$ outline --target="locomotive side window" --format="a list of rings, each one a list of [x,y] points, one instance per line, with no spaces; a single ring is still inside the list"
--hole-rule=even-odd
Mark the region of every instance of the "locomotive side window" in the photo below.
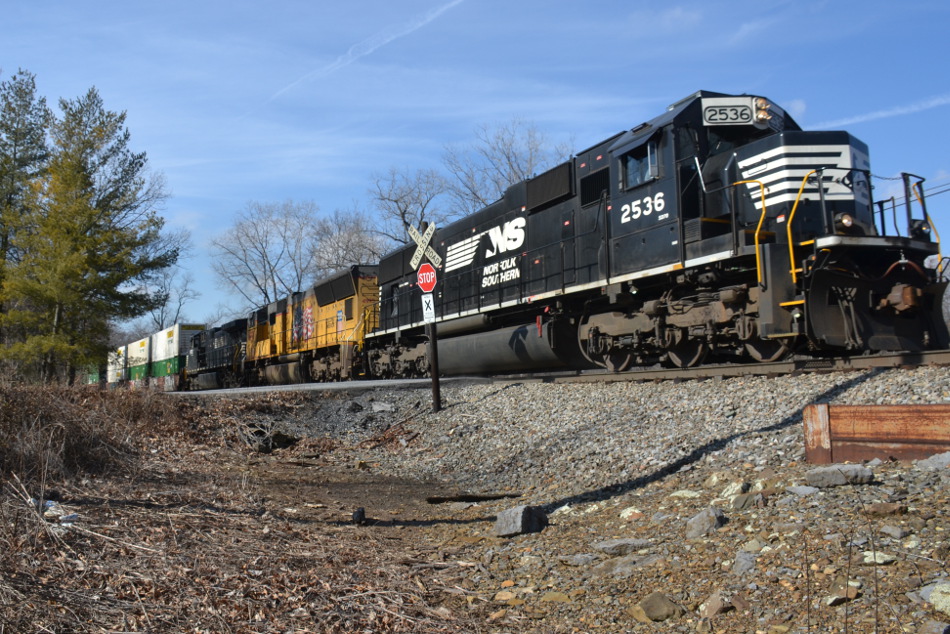
[[[623,181],[625,189],[632,189],[658,178],[659,174],[657,159],[657,147],[653,140],[641,146],[636,148],[623,158]]]

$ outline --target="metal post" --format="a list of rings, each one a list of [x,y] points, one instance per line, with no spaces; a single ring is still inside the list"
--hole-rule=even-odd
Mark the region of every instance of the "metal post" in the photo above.
[[[440,390],[438,355],[437,324],[434,322],[426,324],[426,331],[429,341],[429,348],[428,346],[430,374],[432,379],[432,386],[433,412],[438,412],[442,409]]]

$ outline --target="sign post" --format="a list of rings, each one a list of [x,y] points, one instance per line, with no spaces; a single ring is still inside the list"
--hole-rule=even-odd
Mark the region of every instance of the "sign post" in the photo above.
[[[426,226],[422,235],[413,227],[409,226],[409,233],[415,242],[417,246],[410,263],[413,268],[417,268],[417,284],[423,292],[422,299],[423,316],[426,332],[429,342],[429,363],[432,382],[433,412],[439,412],[441,408],[441,401],[439,375],[437,330],[433,291],[437,283],[437,276],[436,267],[441,265],[441,258],[429,243],[435,232],[435,224]],[[430,262],[421,262],[425,257]]]

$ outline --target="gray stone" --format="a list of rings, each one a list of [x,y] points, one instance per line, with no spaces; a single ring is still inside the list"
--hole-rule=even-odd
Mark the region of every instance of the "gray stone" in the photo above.
[[[710,619],[718,615],[733,609],[731,603],[723,598],[721,592],[716,591],[704,601],[699,610],[701,618],[706,618]]]
[[[744,494],[735,495],[731,500],[732,508],[736,511],[759,507],[760,508],[765,506],[765,498],[759,493],[742,493]]]
[[[646,539],[612,539],[593,544],[593,548],[606,554],[612,556],[622,556],[636,552],[650,546],[650,541]]]
[[[687,521],[686,539],[694,539],[704,536],[714,531],[726,523],[726,517],[720,509],[711,507],[700,512]]]
[[[917,634],[950,634],[950,623],[933,620],[931,619],[922,624],[917,630]]]
[[[742,551],[738,552],[734,563],[732,567],[732,572],[737,575],[742,576],[754,570],[756,561],[756,556],[752,553]]]
[[[950,452],[933,455],[926,459],[920,460],[916,462],[916,466],[921,469],[933,470],[940,469],[945,469],[950,467]]]
[[[880,528],[880,532],[894,539],[902,539],[908,536],[911,532],[901,527],[890,525],[886,525]]]
[[[820,488],[824,488],[852,484],[865,484],[871,482],[873,478],[873,471],[861,465],[843,464],[838,464],[817,468],[809,471],[804,475],[809,485]]]
[[[599,564],[593,568],[593,574],[604,576],[627,577],[636,571],[650,565],[658,564],[664,562],[665,558],[661,555],[656,554],[644,556],[632,554],[621,557],[612,558]]]
[[[685,613],[684,609],[671,601],[667,596],[660,592],[653,592],[642,600],[638,604],[642,609],[646,617],[651,621],[657,622],[681,616]]]
[[[599,559],[599,555],[592,553],[585,553],[583,554],[577,554],[569,556],[564,556],[560,557],[560,561],[566,565],[575,567],[588,566],[592,564]]]
[[[930,593],[929,601],[933,606],[935,610],[945,615],[950,616],[950,583],[941,582],[937,584]]]
[[[523,505],[500,512],[497,517],[494,527],[495,536],[508,537],[526,533],[540,532],[548,523],[547,516],[541,508],[533,506]]]
[[[798,486],[792,486],[787,488],[786,491],[794,494],[800,496],[806,496],[811,495],[818,492],[820,490],[818,488],[810,486],[804,486],[800,485]]]

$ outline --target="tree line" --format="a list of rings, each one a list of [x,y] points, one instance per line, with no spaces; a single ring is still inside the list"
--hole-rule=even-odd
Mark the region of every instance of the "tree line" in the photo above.
[[[354,202],[351,208],[323,216],[315,202],[290,200],[279,203],[249,202],[231,227],[212,241],[214,256],[212,267],[222,287],[241,297],[248,308],[265,305],[299,291],[320,278],[353,264],[378,262],[382,255],[409,240],[408,227],[420,227],[425,221],[439,226],[475,211],[500,198],[508,187],[539,173],[569,156],[567,144],[552,145],[535,125],[517,118],[497,125],[484,124],[475,130],[475,140],[468,145],[446,147],[440,169],[394,168],[371,175],[365,208]]]
[[[160,209],[167,196],[163,178],[150,170],[146,153],[132,150],[124,112],[109,111],[94,86],[78,98],[60,98],[56,112],[37,94],[34,74],[21,70],[0,83],[0,362],[4,377],[41,381],[74,381],[81,369],[103,362],[108,351],[110,327],[115,323],[134,318],[160,306],[169,296],[162,286],[163,273],[176,263],[187,241],[186,233],[166,230]]]
[[[168,197],[163,175],[151,171],[146,153],[133,151],[125,113],[108,110],[94,86],[78,98],[60,98],[55,112],[37,92],[34,74],[22,69],[0,83],[0,371],[3,377],[43,382],[74,381],[81,370],[102,365],[116,337],[126,341],[184,320],[185,305],[198,298],[191,275],[178,262],[190,245],[188,231],[168,229],[160,212]],[[230,227],[212,240],[213,269],[221,285],[243,302],[242,309],[264,305],[304,289],[325,276],[353,264],[378,262],[382,255],[408,240],[407,228],[427,222],[441,226],[499,199],[508,186],[541,172],[569,155],[566,145],[552,146],[531,122],[517,119],[477,128],[472,144],[445,148],[441,169],[394,168],[370,175],[365,201],[325,215],[314,201],[248,202]]]

